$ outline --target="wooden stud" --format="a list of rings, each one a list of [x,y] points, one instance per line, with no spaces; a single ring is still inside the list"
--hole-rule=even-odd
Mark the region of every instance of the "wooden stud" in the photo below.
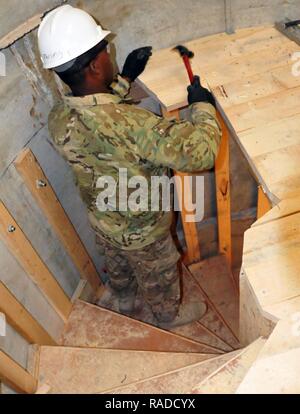
[[[263,189],[260,185],[258,188],[258,193],[257,212],[257,219],[261,218],[263,216],[269,211],[272,209],[272,205],[267,196],[263,190]]]
[[[30,343],[34,343],[42,345],[56,345],[56,343],[44,329],[32,316],[27,310],[13,295],[1,281],[0,283],[0,311],[4,313],[6,317],[9,324],[18,332]]]
[[[0,236],[4,243],[7,245],[11,252],[16,258],[22,267],[33,281],[41,290],[49,302],[64,321],[68,321],[67,320],[72,308],[72,303],[52,274],[42,260],[12,216],[1,201],[0,204]]]
[[[218,156],[215,163],[216,189],[216,193],[218,216],[219,252],[226,256],[229,266],[232,264],[232,252],[231,229],[231,208],[230,185],[230,169],[229,146],[229,131],[221,115],[218,112],[218,119],[221,125],[222,131],[222,137]]]
[[[0,349],[0,378],[2,382],[3,382],[18,392],[23,393],[30,394],[34,394],[37,389],[37,380],[31,375],[23,368],[7,355],[2,351]]]
[[[182,222],[185,238],[187,249],[186,256],[183,261],[187,264],[191,264],[200,261],[201,259],[200,245],[199,240],[197,227],[197,223],[193,222],[186,222],[186,216],[191,213],[185,210],[184,195],[192,195],[192,189],[189,185],[189,180],[184,180],[184,177],[190,177],[190,174],[178,172],[174,172],[175,176],[180,177],[181,181],[181,185],[176,188],[178,196],[181,201],[182,208],[181,215]],[[179,110],[169,112],[162,108],[162,113],[165,118],[175,118],[178,120],[180,119]]]
[[[49,222],[54,229],[79,271],[82,278],[89,282],[96,293],[101,285],[101,280],[93,263],[87,251],[65,211],[61,205],[51,185],[45,175],[41,167],[30,149],[24,149],[15,161],[15,167],[21,176],[47,218]]]

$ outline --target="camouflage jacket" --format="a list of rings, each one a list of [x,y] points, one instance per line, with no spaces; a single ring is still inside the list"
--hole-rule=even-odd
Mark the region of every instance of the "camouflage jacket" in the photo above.
[[[110,243],[124,250],[139,249],[165,236],[171,227],[172,213],[162,211],[99,211],[95,202],[100,191],[96,184],[100,176],[112,176],[118,184],[119,168],[127,168],[128,179],[134,176],[143,176],[151,183],[151,176],[167,175],[169,169],[185,172],[199,171],[212,168],[217,154],[221,135],[214,108],[210,104],[198,103],[191,106],[191,122],[185,121],[167,120],[129,103],[125,98],[129,92],[130,85],[119,76],[117,81],[112,85],[112,94],[99,94],[82,97],[67,96],[55,106],[49,116],[49,130],[55,146],[71,166],[82,197],[88,209],[90,222],[98,235]]]

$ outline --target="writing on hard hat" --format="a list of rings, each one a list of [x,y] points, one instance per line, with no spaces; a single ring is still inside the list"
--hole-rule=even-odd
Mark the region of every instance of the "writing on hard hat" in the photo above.
[[[106,38],[111,32],[103,30],[89,14],[82,10],[68,5],[64,5],[53,10],[45,16],[38,30],[38,41],[40,53],[44,69],[52,69],[72,61],[86,52],[91,49]]]

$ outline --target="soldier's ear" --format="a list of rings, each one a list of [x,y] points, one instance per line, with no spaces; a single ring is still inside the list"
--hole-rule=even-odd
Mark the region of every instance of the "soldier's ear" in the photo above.
[[[99,74],[103,71],[101,71],[101,67],[100,60],[96,58],[90,62],[89,67],[90,71],[94,74]]]

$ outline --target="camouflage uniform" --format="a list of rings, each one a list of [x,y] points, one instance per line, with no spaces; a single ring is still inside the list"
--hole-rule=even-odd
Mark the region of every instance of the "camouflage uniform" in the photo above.
[[[184,172],[198,171],[213,168],[220,141],[220,128],[216,120],[216,112],[212,105],[205,103],[196,103],[191,106],[191,116],[192,122],[169,120],[157,116],[150,112],[132,105],[131,100],[124,98],[128,95],[130,84],[119,76],[112,86],[112,94],[98,94],[81,97],[66,96],[63,101],[55,106],[49,116],[49,130],[56,147],[72,167],[82,198],[87,206],[90,221],[97,235],[111,247],[107,251],[107,256],[114,256],[112,250],[114,245],[116,257],[122,252],[122,260],[127,258],[132,268],[145,260],[146,265],[140,267],[142,273],[138,280],[141,287],[152,298],[148,300],[154,308],[153,293],[163,301],[168,294],[162,287],[165,281],[156,279],[168,278],[168,272],[173,273],[178,259],[176,254],[170,254],[169,266],[157,273],[152,270],[157,264],[150,264],[157,241],[166,238],[169,234],[173,213],[162,211],[116,211],[100,212],[95,204],[99,191],[97,184],[98,179],[103,176],[112,176],[118,184],[119,168],[127,168],[128,179],[135,176],[142,176],[146,178],[150,189],[151,177],[167,175],[170,168]],[[148,271],[154,274],[148,276],[147,289],[143,284],[147,277],[142,275]],[[160,251],[160,264],[163,257],[170,253]],[[153,283],[161,287],[161,294],[157,287],[152,290]],[[144,259],[135,261],[134,257],[139,256]],[[117,184],[116,195],[120,191]],[[167,302],[163,306],[169,308]],[[167,248],[168,243],[162,243]],[[172,281],[168,286],[174,286]]]
[[[98,237],[97,242],[106,259],[106,265],[109,276],[111,288],[118,294],[121,299],[136,294],[137,288],[139,286],[146,301],[151,307],[152,311],[158,320],[162,322],[168,322],[173,320],[177,313],[180,302],[180,281],[178,275],[177,263],[180,257],[170,233],[165,237],[139,250],[124,250],[117,248],[109,243]]]

